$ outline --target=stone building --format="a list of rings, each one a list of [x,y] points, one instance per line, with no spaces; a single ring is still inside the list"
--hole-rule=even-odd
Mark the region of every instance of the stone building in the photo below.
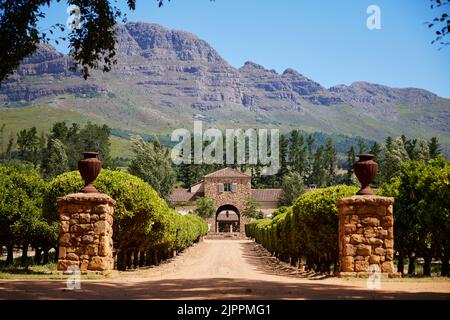
[[[277,207],[277,202],[281,189],[252,189],[251,184],[251,176],[237,170],[227,167],[211,173],[205,176],[203,180],[193,185],[186,189],[176,189],[171,196],[170,199],[176,210],[182,214],[186,214],[194,211],[196,207],[195,201],[199,196],[214,200],[216,211],[215,216],[208,219],[209,229],[213,232],[244,232],[244,226],[248,219],[242,216],[242,212],[245,208],[245,203],[249,197],[254,197],[259,204],[264,216],[270,216]]]

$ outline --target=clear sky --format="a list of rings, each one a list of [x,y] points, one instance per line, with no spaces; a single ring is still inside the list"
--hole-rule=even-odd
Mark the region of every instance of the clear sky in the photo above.
[[[127,13],[129,21],[154,22],[169,28],[189,31],[210,43],[226,61],[238,68],[246,61],[252,61],[279,72],[292,68],[327,87],[339,84],[350,84],[356,81],[365,81],[383,84],[394,87],[417,87],[426,89],[450,99],[450,45],[438,51],[439,46],[431,44],[435,33],[425,25],[440,12],[430,9],[430,0],[245,0],[172,0],[159,9],[155,0],[137,0],[136,10],[132,12],[126,11],[125,0],[118,0],[118,4]],[[42,28],[56,22],[65,23],[68,16],[66,12],[67,5],[64,1],[45,10],[47,18],[39,24]],[[381,8],[381,30],[369,30],[365,24],[369,16],[366,12],[368,6],[374,4]],[[68,52],[63,43],[57,49]]]

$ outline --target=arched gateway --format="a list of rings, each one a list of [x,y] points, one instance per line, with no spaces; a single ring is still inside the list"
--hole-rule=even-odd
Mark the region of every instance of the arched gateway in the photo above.
[[[244,233],[244,226],[248,219],[242,215],[247,201],[251,197],[258,201],[260,208],[264,215],[270,215],[277,207],[277,202],[281,189],[251,189],[251,176],[243,172],[227,167],[211,173],[205,176],[203,180],[193,185],[187,189],[176,189],[170,198],[177,211],[183,214],[195,211],[195,198],[202,197],[214,200],[216,214],[208,220],[211,232],[237,232]]]
[[[239,211],[235,206],[231,205],[223,205],[218,208],[216,212],[215,227],[215,232],[239,232],[240,228],[240,215]]]

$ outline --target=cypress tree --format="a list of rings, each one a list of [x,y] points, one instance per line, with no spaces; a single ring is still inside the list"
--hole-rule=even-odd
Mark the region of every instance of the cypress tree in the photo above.
[[[347,185],[351,185],[352,183],[352,176],[354,173],[353,166],[356,161],[356,157],[354,147],[352,144],[348,152],[347,153],[347,163],[348,167],[347,171],[346,182]]]
[[[337,159],[336,150],[335,150],[332,138],[330,138],[332,137],[328,138],[325,150],[324,158],[325,162],[324,167],[325,165],[326,179],[326,184],[327,186],[331,186],[336,184],[336,177]]]

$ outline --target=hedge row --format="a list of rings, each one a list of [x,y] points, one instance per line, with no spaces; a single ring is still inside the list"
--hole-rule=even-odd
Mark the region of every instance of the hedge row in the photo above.
[[[134,265],[153,264],[167,258],[189,246],[207,233],[207,223],[199,217],[191,215],[182,215],[170,208],[164,200],[160,198],[155,190],[141,179],[127,173],[108,170],[102,170],[94,184],[98,191],[109,195],[117,202],[114,213],[113,236],[114,246],[118,253],[117,267],[122,270],[132,266],[132,259]],[[51,220],[59,220],[59,213],[56,198],[71,193],[77,192],[83,187],[83,182],[78,171],[61,174],[51,181],[44,198],[44,215]]]
[[[291,207],[282,207],[276,210],[272,219],[261,219],[248,223],[245,227],[246,235],[262,245],[281,260],[295,265],[300,261],[304,262],[307,269],[325,272],[330,272],[332,264],[336,268],[338,260],[338,216],[335,202],[340,199],[354,195],[358,189],[352,186],[335,186],[308,192],[299,197]]]

